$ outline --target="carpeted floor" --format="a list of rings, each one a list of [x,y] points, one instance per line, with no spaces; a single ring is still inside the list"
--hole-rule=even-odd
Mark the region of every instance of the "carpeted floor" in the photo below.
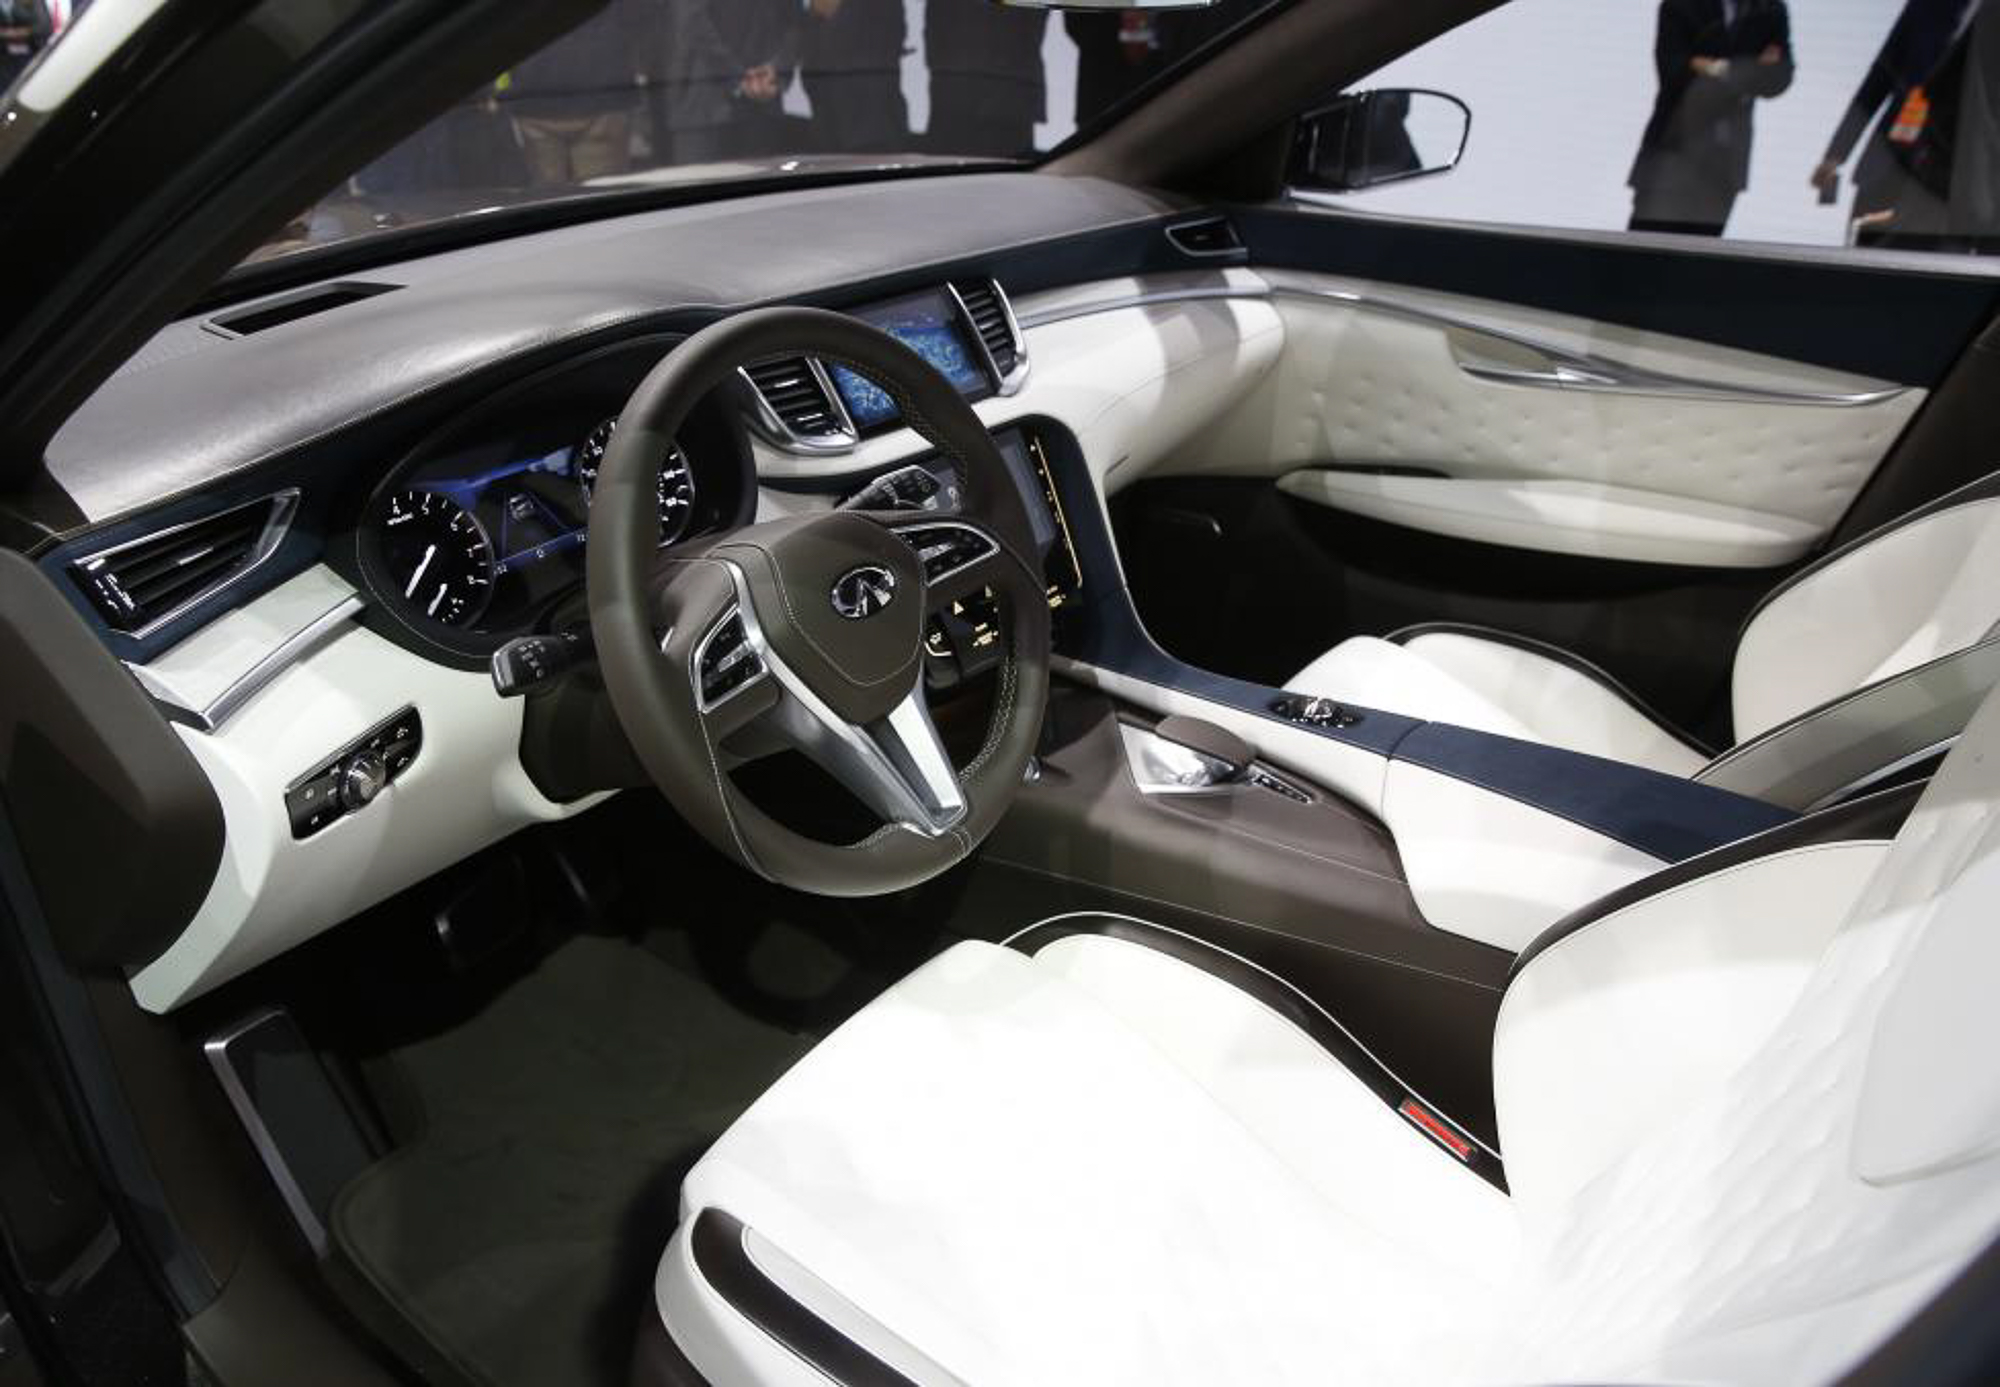
[[[566,942],[457,1026],[398,1048],[391,1059],[422,1116],[419,1135],[349,1184],[334,1209],[334,1234],[348,1261],[471,1378],[506,1387],[623,1384],[638,1318],[649,1307],[653,1268],[674,1225],[681,1177],[715,1136],[811,1044],[808,1038],[754,1018],[659,954],[632,942],[587,935]]]

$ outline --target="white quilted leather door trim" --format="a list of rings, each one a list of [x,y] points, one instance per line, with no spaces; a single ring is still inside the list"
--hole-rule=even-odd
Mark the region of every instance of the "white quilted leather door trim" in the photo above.
[[[1323,466],[1413,468],[1480,489],[1403,502],[1386,516],[1380,477],[1365,497],[1330,493],[1315,477],[1313,498],[1436,532],[1554,551],[1705,565],[1781,564],[1828,533],[1924,400],[1925,391],[1726,348],[1498,303],[1300,272],[1263,271],[1285,325],[1285,351],[1278,365],[1229,412],[1158,465],[1157,472],[1277,476]],[[1469,372],[1463,363],[1471,338],[1492,342],[1497,352],[1526,339],[1573,358],[1611,360],[1655,377],[1702,382],[1715,393],[1518,382]]]

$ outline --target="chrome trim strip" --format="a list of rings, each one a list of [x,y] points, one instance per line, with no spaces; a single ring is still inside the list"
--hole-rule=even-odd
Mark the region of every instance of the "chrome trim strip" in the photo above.
[[[206,1041],[202,1048],[230,1105],[245,1130],[288,1210],[316,1252],[324,1254],[328,1245],[327,1232],[237,1072],[228,1048],[266,1023],[283,1017],[284,1013],[275,1007],[264,1009],[228,1031]]]
[[[744,626],[743,658],[756,664],[758,672],[752,677],[710,702],[702,686],[701,673],[704,658],[711,645],[732,620],[740,620],[742,608],[733,602],[710,628],[697,644],[691,658],[692,677],[698,711],[705,715],[769,677],[769,669],[750,640],[747,625]],[[661,637],[661,647],[664,654],[673,634],[671,628]]]
[[[1209,216],[1168,225],[1164,228],[1163,235],[1175,249],[1189,258],[1210,260],[1243,259],[1248,257],[1248,248],[1227,216]],[[1236,238],[1236,244],[1220,249],[1203,250],[1187,245],[1181,235],[1195,227],[1226,226]]]
[[[1105,312],[1183,302],[1229,299],[1257,300],[1288,299],[1334,303],[1444,329],[1462,331],[1525,350],[1547,360],[1547,372],[1475,360],[1458,363],[1469,375],[1498,382],[1590,392],[1735,402],[1849,408],[1882,404],[1908,393],[1910,387],[1896,386],[1861,392],[1825,392],[1749,386],[1677,376],[1590,354],[1577,353],[1468,318],[1397,300],[1353,291],[1277,285],[1260,288],[1225,286],[1147,292],[1059,306],[1023,317],[1024,326],[1032,328]]]
[[[1016,363],[1013,370],[1003,375],[956,283],[948,281],[943,285],[957,309],[962,322],[977,348],[995,385],[995,393],[1001,397],[1016,395],[1024,385],[1030,370],[1029,356],[1021,325],[1015,314],[1007,294],[996,278],[983,281],[989,288],[1008,328],[1015,352]]]
[[[1233,779],[1227,764],[1194,748],[1167,739],[1148,728],[1121,721],[1117,723],[1127,769],[1140,795],[1209,795],[1234,791],[1248,781]],[[1159,773],[1161,761],[1174,759],[1177,755],[1186,759],[1191,769],[1200,771],[1211,778],[1194,783],[1164,778]]]
[[[162,540],[187,530],[259,506],[268,505],[272,509],[243,566],[187,598],[163,614],[130,631],[112,627],[120,634],[143,640],[203,604],[241,583],[273,556],[285,538],[298,509],[301,495],[298,488],[288,488],[258,499],[233,506],[78,556],[64,565],[87,576],[108,559],[135,548]]]
[[[859,432],[846,405],[845,401],[824,362],[815,355],[803,358],[832,405],[839,419],[845,437],[859,443]]]
[[[1016,368],[1000,380],[998,392],[1002,397],[1015,395],[1023,388],[1030,373],[1031,365],[1030,355],[1021,324],[1015,313],[1009,296],[997,280],[989,281],[1009,328],[1016,352]]]
[[[773,444],[789,452],[812,455],[840,454],[852,451],[859,441],[843,402],[814,358],[800,354],[798,358],[826,391],[828,399],[847,432],[810,438],[796,433],[778,414],[750,375],[747,365],[736,369],[753,407],[753,420],[759,431]]]
[[[201,710],[188,709],[161,693],[147,674],[144,665],[127,664],[131,671],[170,720],[182,722],[211,735],[238,710],[341,625],[364,609],[365,603],[358,594],[348,594],[285,639],[224,688]]]

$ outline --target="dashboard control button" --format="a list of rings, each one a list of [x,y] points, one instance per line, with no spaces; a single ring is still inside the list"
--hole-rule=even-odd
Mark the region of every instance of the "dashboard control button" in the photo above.
[[[1360,721],[1360,716],[1332,699],[1300,694],[1292,694],[1274,700],[1270,705],[1271,711],[1294,722],[1313,727],[1336,728],[1351,726]]]
[[[332,766],[296,784],[286,792],[285,801],[294,837],[302,839],[318,832],[341,815],[339,766]]]
[[[380,796],[382,790],[412,765],[422,745],[423,728],[415,707],[407,707],[327,758],[321,765],[292,783],[283,796],[295,840],[312,837],[348,813],[360,811]]]
[[[380,753],[370,750],[356,754],[348,760],[341,771],[339,782],[341,806],[350,811],[363,808],[372,802],[389,783],[389,773],[386,761]]]
[[[767,670],[756,648],[751,643],[739,613],[732,610],[703,640],[696,655],[701,710],[706,712],[740,689],[766,675]]]

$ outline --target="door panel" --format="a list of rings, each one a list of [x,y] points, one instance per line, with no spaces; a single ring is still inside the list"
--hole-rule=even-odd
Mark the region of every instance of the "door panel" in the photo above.
[[[1169,651],[1222,672],[1279,683],[1338,640],[1434,619],[1490,625],[1555,643],[1603,666],[1645,700],[1710,741],[1729,742],[1728,675],[1739,624],[1754,600],[1884,495],[1914,507],[1962,480],[1962,458],[2000,456],[1967,438],[1962,407],[1946,466],[1924,457],[1932,393],[1960,377],[1996,307],[1997,267],[1969,260],[1748,246],[1679,238],[1410,221],[1277,204],[1233,211],[1252,269],[1269,282],[1286,330],[1284,353],[1266,380],[1112,503],[1122,557],[1142,617]]]
[[[1698,566],[1754,568],[1784,565],[1804,555],[1830,531],[1924,401],[1924,388],[1528,307],[1299,271],[1267,271],[1286,325],[1286,348],[1278,369],[1163,472],[1248,471],[1279,477],[1286,492],[1312,502],[1442,535],[1559,553]]]

